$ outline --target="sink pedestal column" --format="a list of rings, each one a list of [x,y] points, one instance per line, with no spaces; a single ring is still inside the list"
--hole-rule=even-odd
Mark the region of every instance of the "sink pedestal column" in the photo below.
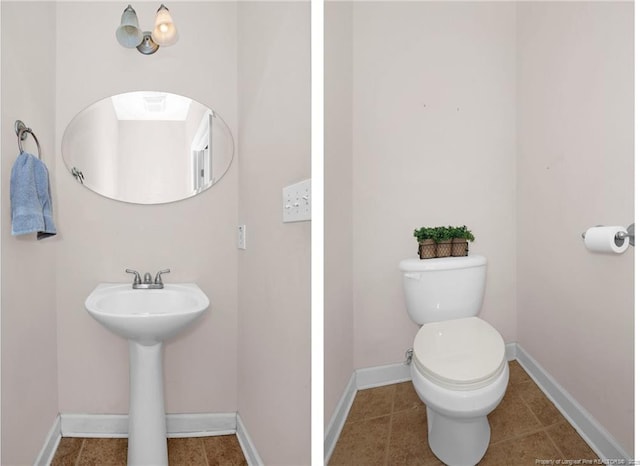
[[[162,343],[157,343],[150,346],[146,346],[129,340],[129,359],[130,367],[129,371],[130,385],[129,416],[128,449],[128,466],[135,466],[150,465],[159,466],[168,465],[166,430],[166,423],[163,388],[162,353]]]

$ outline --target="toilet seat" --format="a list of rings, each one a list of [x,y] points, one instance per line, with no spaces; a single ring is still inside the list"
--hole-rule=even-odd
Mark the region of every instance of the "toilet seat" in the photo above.
[[[422,326],[414,339],[413,360],[416,368],[423,376],[439,386],[454,390],[474,390],[491,384],[500,374],[506,365],[505,344],[499,332],[486,322],[476,317],[468,317],[459,319],[429,323]]]

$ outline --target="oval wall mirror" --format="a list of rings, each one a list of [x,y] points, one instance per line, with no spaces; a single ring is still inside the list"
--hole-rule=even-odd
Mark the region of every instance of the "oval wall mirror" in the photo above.
[[[140,91],[115,95],[96,102],[76,115],[65,130],[62,141],[62,153],[66,166],[77,181],[98,194],[120,201],[142,204],[158,204],[172,202],[193,196],[207,189],[222,178],[230,166],[234,152],[233,138],[228,126],[215,111],[189,98],[165,92]]]

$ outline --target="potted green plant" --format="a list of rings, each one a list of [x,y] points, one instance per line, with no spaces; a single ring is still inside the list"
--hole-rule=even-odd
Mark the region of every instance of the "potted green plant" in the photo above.
[[[451,255],[457,257],[464,256],[468,256],[468,243],[475,240],[473,233],[468,229],[466,225],[462,225],[464,226],[451,227],[450,233],[452,238],[452,246]]]
[[[436,257],[437,247],[435,240],[436,233],[434,228],[422,227],[414,230],[414,236],[417,240],[419,244],[418,252],[420,259],[427,259]]]
[[[452,227],[439,226],[434,228],[435,232],[434,239],[437,245],[436,256],[439,257],[447,257],[451,256],[452,244],[453,237],[452,236]]]

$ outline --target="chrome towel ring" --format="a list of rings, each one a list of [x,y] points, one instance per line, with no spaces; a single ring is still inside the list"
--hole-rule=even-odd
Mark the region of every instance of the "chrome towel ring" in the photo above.
[[[14,126],[16,134],[18,138],[18,146],[21,154],[25,151],[22,146],[22,142],[26,139],[28,134],[31,134],[36,143],[38,152],[38,157],[41,161],[41,150],[39,142],[37,138],[33,132],[31,128],[27,127],[21,120],[16,120]]]

